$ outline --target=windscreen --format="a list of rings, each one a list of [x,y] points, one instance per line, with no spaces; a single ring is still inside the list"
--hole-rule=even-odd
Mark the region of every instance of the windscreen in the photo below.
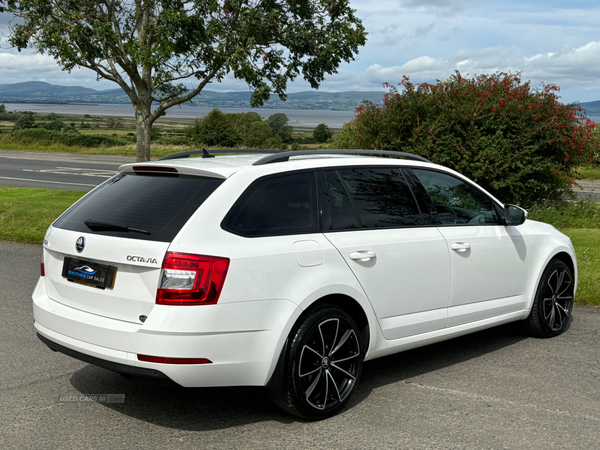
[[[53,223],[55,227],[75,231],[136,239],[170,242],[197,209],[224,180],[218,179],[179,175],[133,174],[118,174],[90,193]]]

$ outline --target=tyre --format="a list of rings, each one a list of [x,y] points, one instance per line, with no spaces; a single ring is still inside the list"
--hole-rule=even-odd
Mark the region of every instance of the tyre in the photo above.
[[[537,289],[530,315],[527,320],[528,329],[534,335],[540,337],[554,337],[566,331],[570,325],[574,298],[574,277],[569,267],[562,261],[554,259],[550,262],[544,271]]]
[[[281,408],[295,415],[312,420],[327,418],[338,412],[352,395],[359,381],[364,357],[358,327],[352,318],[341,309],[334,306],[324,306],[309,313],[302,318],[291,333],[287,348],[282,391],[276,401]]]

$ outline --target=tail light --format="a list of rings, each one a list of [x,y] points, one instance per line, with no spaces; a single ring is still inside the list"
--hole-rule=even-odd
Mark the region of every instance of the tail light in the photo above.
[[[44,251],[42,247],[42,249],[40,261],[40,273],[41,277],[45,277],[45,273],[44,258]]]
[[[162,266],[161,283],[157,292],[156,303],[167,305],[194,305],[217,304],[225,279],[230,261],[228,258],[168,252]]]

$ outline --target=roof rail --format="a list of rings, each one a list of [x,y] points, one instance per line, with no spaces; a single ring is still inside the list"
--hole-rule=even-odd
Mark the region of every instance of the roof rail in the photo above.
[[[159,159],[159,161],[177,159],[187,158],[193,155],[201,154],[203,158],[209,158],[214,156],[214,154],[245,154],[254,153],[265,154],[282,153],[282,150],[269,150],[247,149],[222,149],[210,150],[210,152],[204,149],[200,150],[182,152],[168,155]]]
[[[271,163],[288,161],[290,157],[296,156],[319,155],[341,155],[348,154],[352,155],[389,156],[403,157],[404,159],[430,163],[430,161],[420,156],[413,154],[404,152],[380,150],[366,150],[342,149],[340,150],[310,150],[288,151],[279,152],[276,154],[266,156],[253,163],[253,165],[262,165]]]

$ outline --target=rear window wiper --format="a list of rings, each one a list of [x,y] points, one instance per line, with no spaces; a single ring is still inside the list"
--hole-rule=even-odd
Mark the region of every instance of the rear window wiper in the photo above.
[[[83,222],[90,230],[95,231],[121,231],[143,233],[141,234],[152,235],[149,231],[144,230],[112,223],[99,221],[91,219],[89,219]]]

